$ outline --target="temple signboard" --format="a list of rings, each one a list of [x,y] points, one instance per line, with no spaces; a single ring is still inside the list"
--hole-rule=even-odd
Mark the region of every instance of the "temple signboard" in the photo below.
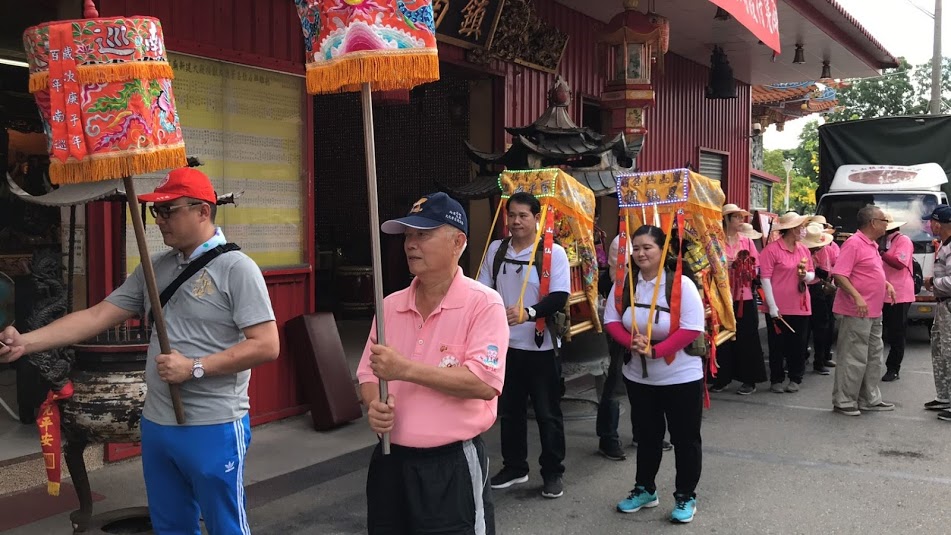
[[[502,9],[506,0],[433,0],[433,8],[438,40],[459,46],[467,49],[480,48],[490,49]]]

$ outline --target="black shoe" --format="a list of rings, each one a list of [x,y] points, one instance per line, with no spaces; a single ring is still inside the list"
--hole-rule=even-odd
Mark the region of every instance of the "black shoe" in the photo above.
[[[940,420],[947,421],[951,422],[951,410],[944,410],[939,412],[938,411],[937,418]]]
[[[824,366],[819,365],[821,366],[814,367],[814,372],[820,375],[822,375],[826,376],[831,374],[830,370]]]
[[[827,360],[824,364],[826,368],[835,368],[836,366],[835,362],[831,360]]]
[[[490,482],[493,489],[504,489],[516,484],[524,483],[528,481],[528,474],[508,467],[503,467],[496,475],[492,477]]]
[[[564,493],[564,489],[563,480],[561,475],[555,475],[551,476],[544,476],[544,481],[542,493],[541,493],[543,497],[552,499],[561,497]]]
[[[881,380],[884,382],[891,382],[900,379],[899,373],[896,371],[889,370],[884,375]]]
[[[598,452],[603,456],[608,459],[616,461],[621,461],[626,460],[626,454],[617,441],[612,444],[604,445],[603,443],[599,448]]]
[[[941,401],[936,399],[936,400],[931,401],[924,404],[924,408],[927,410],[939,411],[942,410],[947,410],[951,409],[951,402]]]
[[[673,448],[672,444],[666,440],[663,440],[662,445],[662,451],[671,451]],[[637,449],[638,445],[637,441],[632,441],[632,446]]]
[[[709,387],[709,392],[712,393],[720,393],[725,391],[728,385],[715,384]]]

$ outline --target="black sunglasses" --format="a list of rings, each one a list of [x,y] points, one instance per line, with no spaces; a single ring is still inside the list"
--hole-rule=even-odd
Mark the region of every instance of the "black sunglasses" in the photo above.
[[[176,205],[150,206],[149,209],[150,214],[155,218],[169,219],[173,212],[182,208],[202,205],[208,203],[202,202],[195,202],[181,205]]]

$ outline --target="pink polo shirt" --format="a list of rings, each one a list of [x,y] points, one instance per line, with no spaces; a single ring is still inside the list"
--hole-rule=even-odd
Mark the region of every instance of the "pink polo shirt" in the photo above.
[[[834,268],[835,263],[838,258],[840,254],[840,247],[836,241],[832,241],[826,248],[830,253],[831,262]]]
[[[505,358],[508,347],[509,328],[502,300],[497,292],[465,276],[460,268],[441,303],[424,321],[416,307],[417,279],[406,289],[390,295],[384,299],[384,323],[386,331],[386,344],[407,358],[435,367],[465,366],[481,380],[498,392],[502,391],[505,373]],[[395,423],[391,435],[391,442],[402,446],[428,448],[471,439],[489,429],[496,420],[498,397],[488,401],[477,399],[461,399],[411,382],[391,381],[388,385],[390,394],[395,397]],[[370,347],[376,339],[375,321],[357,371],[360,384],[380,382],[369,367]]]
[[[913,274],[913,267],[912,267],[914,247],[911,238],[897,231],[889,239],[888,249],[883,256],[883,264],[886,280],[892,284],[895,289],[897,303],[910,303],[915,301]],[[889,258],[901,263],[903,267],[899,269],[892,266],[885,260]]]
[[[841,248],[840,255],[833,269],[833,274],[847,277],[868,306],[868,318],[881,318],[885,294],[885,274],[877,243],[868,238],[865,234],[859,231],[847,239]],[[840,290],[836,294],[833,306],[833,313],[842,315],[857,317],[859,314],[854,300],[847,292]]]
[[[724,245],[724,250],[728,261],[731,266],[731,277],[732,275],[732,265],[738,253],[744,250],[749,251],[750,256],[757,260],[757,268],[759,264],[759,253],[753,241],[748,237],[739,235],[736,244],[732,245],[727,241]],[[750,285],[746,285],[740,289],[731,288],[734,301],[739,301],[752,300],[753,297]]]
[[[784,242],[780,239],[771,243],[764,248],[760,256],[760,274],[762,279],[767,279],[771,281],[773,295],[780,314],[784,316],[811,316],[811,300],[807,292],[799,292],[799,284],[798,267],[802,258],[808,259],[806,269],[809,273],[814,271],[814,264],[809,250],[802,243],[797,242],[793,251],[788,250]]]
[[[831,274],[834,263],[833,259],[835,254],[831,248],[830,250],[831,243],[828,245],[819,249],[813,253],[812,257],[814,264],[817,269],[821,268]],[[806,284],[811,285],[820,283],[820,279],[817,275],[814,279]]]

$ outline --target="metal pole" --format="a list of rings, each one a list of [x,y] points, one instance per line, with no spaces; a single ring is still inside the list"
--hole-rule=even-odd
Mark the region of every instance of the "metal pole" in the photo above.
[[[381,246],[376,167],[375,154],[375,145],[371,87],[369,83],[363,83],[361,91],[367,172],[367,185],[370,221],[371,251],[377,340],[377,344],[385,345],[382,275]],[[381,379],[379,383],[380,401],[386,403],[388,399],[388,388],[387,381]],[[382,437],[382,449],[384,456],[390,453],[390,438],[388,433],[384,433]]]
[[[791,171],[787,171],[786,183],[785,188],[785,212],[789,212],[790,202],[790,179]]]
[[[941,44],[942,22],[942,0],[935,0],[933,49],[932,66],[932,81],[930,111],[931,114],[941,114],[942,77],[941,75],[942,59],[942,48]]]

